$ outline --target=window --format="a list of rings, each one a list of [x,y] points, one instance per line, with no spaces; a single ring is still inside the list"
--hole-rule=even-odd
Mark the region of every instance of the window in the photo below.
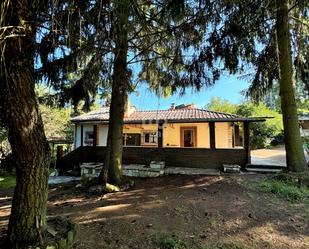
[[[94,135],[93,131],[88,131],[86,132],[85,133],[85,138],[86,142],[88,140],[93,140],[94,139]]]
[[[243,147],[244,139],[243,135],[244,137],[243,124],[241,123],[234,123],[233,130],[233,147]]]
[[[143,144],[157,144],[157,132],[153,131],[147,131],[143,132]]]
[[[94,132],[92,131],[86,131],[85,133],[84,144],[88,145],[88,146],[93,144],[94,136]]]
[[[126,146],[140,146],[141,140],[141,135],[137,133],[125,133],[123,136],[123,145]]]

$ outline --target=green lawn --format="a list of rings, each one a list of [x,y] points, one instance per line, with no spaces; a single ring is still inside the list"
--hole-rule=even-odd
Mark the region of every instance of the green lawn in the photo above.
[[[14,187],[16,183],[15,176],[11,174],[0,172],[0,188],[10,188]]]

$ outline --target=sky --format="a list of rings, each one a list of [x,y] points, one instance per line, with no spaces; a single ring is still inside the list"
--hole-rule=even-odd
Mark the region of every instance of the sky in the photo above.
[[[234,76],[225,75],[212,87],[207,89],[203,89],[199,92],[195,92],[190,89],[188,89],[185,95],[181,96],[178,93],[168,98],[159,98],[147,88],[147,85],[140,85],[137,92],[130,95],[130,104],[136,106],[138,110],[147,110],[168,109],[173,102],[177,105],[184,104],[189,104],[193,103],[200,108],[204,108],[206,104],[210,102],[211,98],[215,97],[219,97],[228,100],[233,103],[242,103],[245,99],[241,91],[247,89],[249,85],[248,81],[241,80]]]

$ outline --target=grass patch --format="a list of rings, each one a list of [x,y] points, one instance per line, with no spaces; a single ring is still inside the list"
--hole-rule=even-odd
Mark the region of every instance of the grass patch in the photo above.
[[[249,248],[244,245],[240,243],[217,243],[219,244],[211,245],[205,245],[201,248],[204,249],[245,249]]]
[[[157,240],[157,243],[160,249],[185,249],[189,248],[188,246],[188,242],[184,240],[182,240],[178,237],[173,235],[173,236],[166,235],[161,237]]]
[[[16,179],[15,175],[0,171],[0,188],[5,188],[3,189],[15,187],[16,183]]]
[[[292,177],[288,177],[280,175],[267,179],[265,179],[257,183],[257,188],[261,191],[274,194],[279,197],[282,198],[295,202],[296,201],[305,201],[309,196],[309,190],[307,186],[301,184]]]

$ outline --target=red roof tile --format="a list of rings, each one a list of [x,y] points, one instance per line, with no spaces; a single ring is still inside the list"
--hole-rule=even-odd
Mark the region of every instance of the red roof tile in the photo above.
[[[193,108],[194,109],[184,109],[162,110],[136,111],[124,119],[125,123],[131,123],[154,122],[158,121],[179,122],[183,122],[222,121],[263,121],[266,119],[262,117],[258,118],[245,118],[232,114],[230,114]],[[99,109],[73,118],[72,117],[72,122],[98,122],[107,123],[109,119],[109,107],[103,107]]]

